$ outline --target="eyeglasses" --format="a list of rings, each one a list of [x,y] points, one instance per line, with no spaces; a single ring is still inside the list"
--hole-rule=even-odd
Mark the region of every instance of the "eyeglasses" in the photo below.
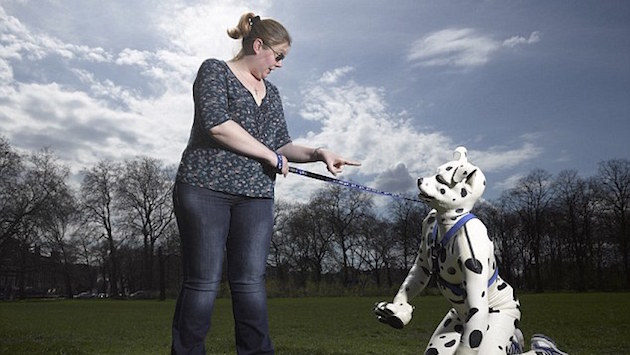
[[[269,49],[274,53],[275,57],[275,61],[278,62],[282,61],[285,57],[285,54],[283,53],[276,52],[271,46],[267,45],[263,42],[261,41],[263,45]]]

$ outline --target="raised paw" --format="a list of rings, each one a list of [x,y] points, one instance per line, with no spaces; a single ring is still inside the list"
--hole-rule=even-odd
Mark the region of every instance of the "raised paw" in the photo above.
[[[395,303],[381,302],[376,304],[373,310],[376,316],[378,321],[387,324],[396,329],[402,329],[411,320],[413,309],[413,307],[407,303]]]

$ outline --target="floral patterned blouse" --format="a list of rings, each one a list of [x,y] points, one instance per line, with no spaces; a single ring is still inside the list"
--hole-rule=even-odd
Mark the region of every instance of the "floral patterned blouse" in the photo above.
[[[232,120],[240,124],[247,132],[274,151],[291,141],[285,121],[281,99],[277,88],[265,79],[266,94],[259,107],[250,92],[245,88],[232,72],[224,61],[210,58],[202,63],[193,86],[194,110],[194,119],[188,144],[183,153],[176,177],[177,182],[231,194],[253,197],[273,198],[276,172],[272,167],[265,163],[235,153],[224,148],[210,136],[209,132],[211,128],[228,120]]]

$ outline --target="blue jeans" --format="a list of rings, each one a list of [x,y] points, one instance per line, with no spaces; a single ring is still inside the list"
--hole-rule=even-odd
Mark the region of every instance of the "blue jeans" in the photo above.
[[[235,326],[236,349],[238,354],[273,354],[274,350],[269,334],[265,282],[265,269],[273,226],[273,198],[252,198],[227,194],[184,184],[176,184],[173,193],[174,208],[181,237],[183,276],[183,285],[177,300],[172,327],[172,354],[205,354],[204,340],[211,326],[211,317],[215,299],[220,287],[224,254],[227,258],[227,274],[230,288]]]

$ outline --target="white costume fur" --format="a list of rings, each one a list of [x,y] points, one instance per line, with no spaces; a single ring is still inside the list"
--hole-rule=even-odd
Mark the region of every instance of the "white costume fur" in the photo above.
[[[435,175],[418,179],[419,197],[434,209],[427,216],[423,222],[420,247],[414,264],[391,303],[382,302],[376,306],[375,311],[379,320],[400,329],[411,320],[413,309],[409,302],[428,285],[432,277],[436,279],[439,290],[452,306],[435,330],[425,350],[426,355],[461,354],[497,355],[507,353],[520,318],[519,303],[511,286],[495,274],[497,268],[493,242],[489,239],[485,225],[477,217],[467,221],[442,248],[439,243],[449,230],[462,218],[468,214],[485,190],[486,180],[482,171],[467,161],[467,151],[463,146],[455,150],[453,160],[439,167]],[[436,243],[433,240],[436,223],[437,227]]]

